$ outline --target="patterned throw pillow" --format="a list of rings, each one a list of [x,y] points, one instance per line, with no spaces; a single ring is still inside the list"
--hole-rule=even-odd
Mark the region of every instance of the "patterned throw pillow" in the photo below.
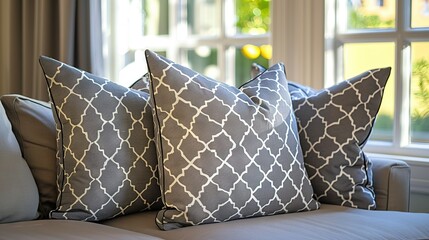
[[[289,82],[289,90],[294,107],[297,120],[299,124],[299,129],[301,144],[303,148],[305,164],[318,200],[323,203],[328,203],[358,208],[375,209],[375,197],[372,183],[373,179],[372,175],[371,162],[362,150],[371,132],[382,98],[385,85],[390,75],[391,68],[383,68],[369,71],[327,89],[317,91],[299,84]],[[252,67],[252,75],[263,72],[264,68],[254,63]]]
[[[300,139],[304,154],[305,165],[313,186],[317,199],[321,202],[358,208],[375,209],[375,196],[373,188],[373,182],[371,162],[365,154],[362,148],[368,139],[381,103],[384,89],[392,68],[383,68],[369,71],[326,89],[320,91],[309,97],[295,98],[293,104],[299,127]]]
[[[256,78],[246,83],[239,89],[211,79],[147,50],[146,55],[150,74],[156,138],[158,151],[162,196],[166,208],[158,212],[157,223],[160,228],[166,230],[187,226],[226,221],[243,218],[318,209],[319,203],[312,198],[313,191],[305,169],[295,119],[287,87],[283,64],[277,64]]]
[[[90,221],[97,221],[134,212],[152,209],[159,209],[162,205],[158,181],[156,151],[153,135],[153,126],[152,111],[148,102],[149,94],[127,88],[46,57],[41,57],[40,60],[47,82],[57,129],[57,156],[59,160],[58,186],[59,192],[56,209],[49,214],[52,218],[85,220]]]

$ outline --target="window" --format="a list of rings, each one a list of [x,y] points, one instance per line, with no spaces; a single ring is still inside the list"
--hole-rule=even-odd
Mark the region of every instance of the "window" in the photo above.
[[[393,67],[377,122],[366,149],[369,152],[421,157],[429,157],[428,82],[429,42],[429,0],[327,0],[323,1],[305,0],[258,0],[193,0],[148,0],[106,0],[103,11],[105,17],[110,23],[110,27],[104,30],[106,42],[105,52],[109,54],[107,65],[110,79],[120,79],[121,84],[128,85],[147,71],[143,53],[143,49],[152,49],[180,63],[188,66],[213,78],[224,80],[228,83],[238,85],[249,78],[249,68],[251,63],[256,61],[267,67],[272,43],[272,62],[285,62],[288,78],[294,81],[317,88],[327,86],[371,68],[389,66]],[[240,16],[247,21],[255,17],[256,22],[239,23]],[[256,26],[257,22],[264,23],[264,27]],[[253,2],[265,5],[254,7]],[[241,9],[250,16],[240,13]],[[268,5],[272,5],[270,14],[269,9]]]
[[[121,84],[128,85],[147,72],[144,54],[144,49],[150,49],[175,61],[215,79],[223,80],[232,85],[238,85],[250,79],[250,68],[252,62],[256,62],[267,67],[271,54],[271,48],[269,44],[270,20],[270,0],[264,0],[146,0],[128,0],[124,1],[114,0],[104,1],[104,21],[109,28],[105,30],[105,39],[109,39],[106,45],[105,51],[108,56],[109,71],[108,76],[112,79],[118,79]]]
[[[388,66],[392,66],[392,72],[385,90],[384,97],[370,141],[366,148],[369,152],[395,154],[420,157],[428,157],[429,151],[429,13],[427,0],[386,0],[382,1],[372,0],[326,0],[326,12],[335,9],[334,17],[326,13],[326,36],[333,36],[326,39],[326,71],[327,79],[347,79],[369,69]],[[327,81],[328,85],[333,83]]]

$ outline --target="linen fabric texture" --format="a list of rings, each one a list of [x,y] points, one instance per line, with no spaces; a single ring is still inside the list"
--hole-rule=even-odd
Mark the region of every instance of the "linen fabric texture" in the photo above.
[[[319,209],[319,204],[313,197],[313,191],[303,163],[303,157],[283,64],[277,64],[256,78],[237,88],[206,77],[190,69],[175,63],[150,51],[145,52],[150,75],[151,101],[153,105],[155,134],[157,146],[162,198],[166,207],[158,212],[156,222],[160,229],[167,230],[194,225],[228,221],[236,219]]]
[[[56,209],[50,213],[50,218],[97,221],[135,212],[162,208],[157,171],[156,153],[153,132],[153,124],[151,108],[148,102],[149,94],[121,86],[110,81],[80,70],[53,59],[42,56],[40,62],[45,75],[52,104],[52,108],[57,130],[57,155],[59,164],[58,183],[59,192]]]

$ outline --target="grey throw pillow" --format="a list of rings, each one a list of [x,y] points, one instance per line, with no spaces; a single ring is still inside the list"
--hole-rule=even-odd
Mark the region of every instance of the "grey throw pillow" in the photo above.
[[[39,208],[39,212],[42,218],[47,218],[50,211],[54,209],[56,205],[57,193],[58,191],[56,183],[57,168],[56,153],[56,134],[55,123],[51,108],[48,103],[29,98],[21,95],[11,94],[1,96],[1,101],[4,106],[12,126],[13,131],[17,139],[21,149],[22,155],[26,161],[33,175],[39,191],[40,203]]]
[[[40,60],[46,79],[53,108],[53,112],[57,130],[57,153],[59,164],[58,184],[59,192],[56,209],[49,214],[52,218],[85,220],[90,221],[97,221],[134,212],[161,208],[162,204],[158,182],[156,153],[153,132],[152,110],[148,102],[149,94],[121,86],[110,81],[72,67],[50,58],[41,56]]]
[[[36,184],[29,168],[26,162],[22,157],[19,145],[12,131],[12,128],[2,104],[0,104],[0,188],[0,223],[20,221],[36,219],[39,216],[37,210],[39,202],[39,197]]]
[[[160,229],[167,230],[186,226],[228,221],[236,219],[318,209],[319,204],[313,197],[313,191],[304,166],[301,148],[283,65],[277,64],[256,78],[243,85],[240,89],[208,78],[192,70],[175,63],[150,51],[146,51],[146,55],[150,76],[155,128],[159,161],[162,197],[166,208],[158,212],[156,221]]]
[[[321,202],[358,208],[371,209],[376,209],[371,162],[362,150],[370,134],[382,100],[384,88],[390,75],[391,68],[383,68],[369,71],[326,89],[318,91],[306,86],[289,82],[289,90],[299,125],[300,140],[303,148],[305,164],[311,180],[317,199]],[[259,74],[265,70],[262,66],[255,64],[251,66],[253,74]]]
[[[307,97],[299,96],[293,99],[293,104],[298,123],[301,142],[304,154],[304,161],[316,195],[319,202],[347,206],[357,208],[372,209],[376,207],[372,172],[370,159],[364,154],[363,147],[369,137],[381,103],[384,89],[390,74],[391,68],[384,68],[371,70]]]

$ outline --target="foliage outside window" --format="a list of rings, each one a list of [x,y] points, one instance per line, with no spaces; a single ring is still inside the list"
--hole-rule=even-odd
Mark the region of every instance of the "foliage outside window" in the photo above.
[[[271,21],[270,17],[269,0],[237,0],[236,3],[237,9],[236,7],[236,12],[238,19],[236,23],[237,27],[241,33],[254,34],[263,34],[269,32],[270,21]]]
[[[429,67],[428,55],[428,59],[422,58],[415,60],[412,65],[412,75],[413,77],[412,82],[415,84],[412,84],[411,91],[412,96],[411,103],[411,137],[412,141],[421,142],[425,142],[429,143],[428,135],[429,131]],[[427,44],[426,48],[429,44]]]
[[[390,28],[394,28],[395,22],[394,17],[391,13],[392,10],[388,9],[382,9],[386,7],[375,7],[371,8],[365,5],[361,5],[357,6],[353,6],[349,11],[348,24],[349,29],[375,29]],[[381,8],[383,12],[378,12]]]

